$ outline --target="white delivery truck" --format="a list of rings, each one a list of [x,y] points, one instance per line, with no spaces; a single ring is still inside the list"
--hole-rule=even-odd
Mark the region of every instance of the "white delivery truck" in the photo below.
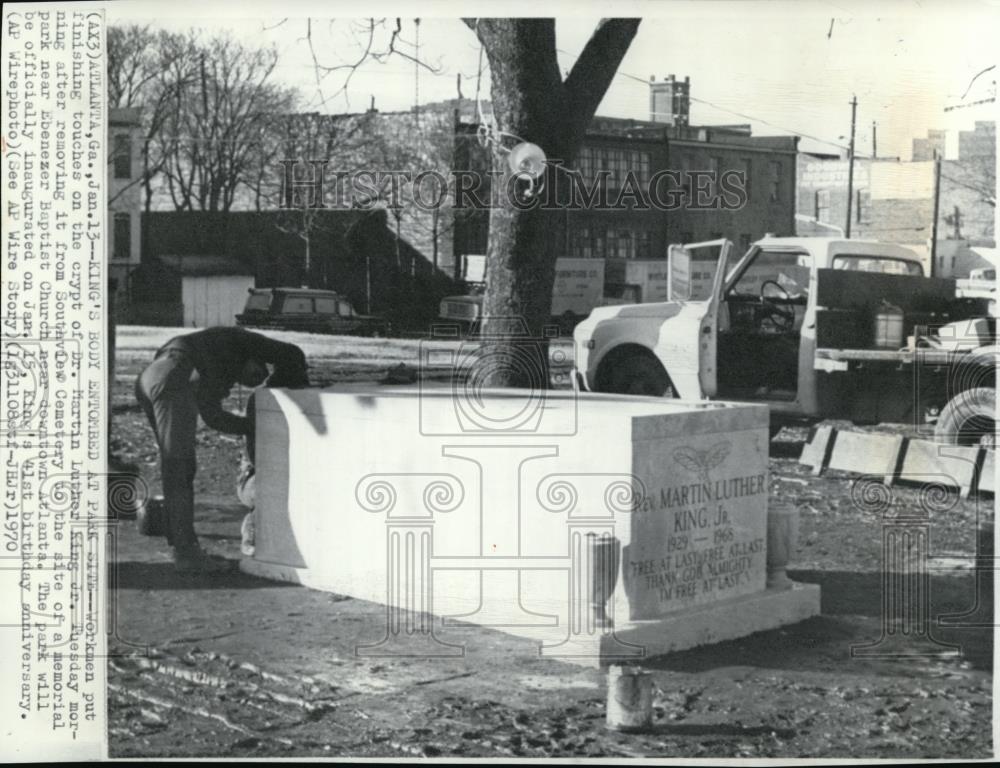
[[[668,272],[666,259],[649,260],[575,258],[559,258],[556,262],[556,270],[553,288],[551,313],[553,323],[558,324],[563,334],[570,334],[574,326],[596,307],[609,305],[641,303],[666,300],[668,289]],[[466,294],[445,297],[440,304],[439,315],[441,319],[457,323],[467,332],[481,318],[485,280],[485,257],[480,255],[465,255],[462,260],[462,275],[466,288]]]

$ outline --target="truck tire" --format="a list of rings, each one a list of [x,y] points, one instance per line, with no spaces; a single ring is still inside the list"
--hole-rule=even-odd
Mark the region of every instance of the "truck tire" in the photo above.
[[[631,355],[624,358],[613,367],[602,391],[619,394],[627,394],[674,398],[676,395],[669,377],[658,361],[648,356],[640,355]]]
[[[935,438],[939,442],[957,445],[982,445],[994,448],[996,441],[996,425],[995,421],[996,393],[993,387],[976,387],[960,393],[950,400],[942,410],[935,426]]]

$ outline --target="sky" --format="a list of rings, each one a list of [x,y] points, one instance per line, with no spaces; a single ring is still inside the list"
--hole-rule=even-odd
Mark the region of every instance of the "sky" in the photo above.
[[[642,16],[643,22],[597,114],[648,120],[648,78],[673,75],[691,80],[691,123],[699,125],[750,123],[755,135],[802,135],[800,147],[807,151],[839,152],[849,142],[852,96],[857,96],[856,153],[871,156],[873,122],[877,123],[877,155],[910,159],[912,139],[936,128],[949,130],[947,157],[957,153],[957,130],[971,130],[975,120],[996,120],[997,103],[951,109],[995,94],[997,69],[982,71],[996,64],[1000,26],[1000,0],[881,2],[752,0],[616,2],[615,14]],[[380,111],[407,110],[415,104],[453,98],[458,94],[457,75],[461,75],[463,96],[489,98],[489,71],[479,73],[480,45],[458,15],[539,15],[538,2],[368,2],[222,2],[120,0],[107,5],[109,24],[140,23],[176,31],[197,28],[205,37],[228,33],[248,44],[275,48],[280,56],[275,78],[302,91],[304,109],[327,112],[362,111],[374,100]],[[344,72],[334,72],[318,83],[313,59],[330,66],[357,59],[364,36],[359,31],[361,9],[393,26],[396,15],[402,18],[401,49],[438,69],[434,73],[399,56],[363,64],[344,89]],[[555,17],[561,69],[567,73],[608,3],[544,3],[544,13]]]

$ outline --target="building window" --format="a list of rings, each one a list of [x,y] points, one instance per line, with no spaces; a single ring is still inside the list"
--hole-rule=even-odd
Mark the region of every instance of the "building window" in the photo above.
[[[595,258],[605,258],[607,255],[607,239],[604,232],[595,229],[592,236],[593,253]]]
[[[132,144],[131,137],[126,134],[116,134],[114,142],[114,149],[113,153],[114,161],[114,177],[117,179],[130,179],[132,176],[131,162],[132,158]]]
[[[815,209],[814,214],[816,221],[823,222],[829,221],[830,195],[828,190],[823,189],[815,191]]]
[[[686,156],[681,159],[680,166],[680,171],[681,187],[684,195],[689,201],[692,197],[693,191],[693,184],[691,176],[691,160]]]
[[[125,212],[118,212],[114,216],[113,247],[112,258],[117,261],[129,261],[131,257],[131,217],[129,213]]]
[[[631,169],[640,183],[644,186],[648,184],[650,173],[650,157],[649,152],[631,151]]]
[[[632,232],[625,230],[609,229],[607,235],[607,257],[621,259],[634,257],[632,238]]]
[[[715,156],[710,156],[708,159],[708,170],[712,175],[712,181],[711,181],[713,193],[718,195],[719,185],[719,175],[721,163],[719,157]]]
[[[589,147],[584,147],[580,152],[577,163],[579,171],[584,180],[589,182],[595,177],[595,153],[593,148]]]
[[[591,239],[591,232],[589,227],[581,227],[574,230],[573,235],[573,252],[575,257],[580,258],[593,258],[593,251]]]
[[[610,171],[609,183],[612,188],[618,188],[621,186],[627,171],[627,165],[625,157],[626,153],[622,150],[614,149],[606,152],[607,166]]]
[[[579,227],[573,231],[571,248],[574,256],[578,258],[604,258],[604,238],[601,232],[598,228],[585,227]]]
[[[606,238],[607,248],[605,253],[603,241],[599,252],[594,255],[598,257],[621,259],[647,259],[652,258],[651,252],[652,239],[651,232],[646,231],[626,229],[608,228],[606,232]]]
[[[870,223],[870,192],[866,189],[858,189],[856,193],[856,222],[860,224],[865,223]]]
[[[641,259],[648,259],[652,258],[651,245],[651,233],[648,231],[640,231],[635,234],[636,254],[636,258]]]
[[[770,169],[770,193],[769,197],[770,201],[775,202],[780,200],[781,188],[780,184],[782,172],[782,164],[778,161],[772,161],[769,163]]]
[[[607,171],[607,186],[616,190],[622,186],[628,173],[632,173],[637,181],[643,185],[648,184],[650,173],[650,153],[637,150],[631,150],[584,147],[578,156],[577,165],[583,180],[591,185],[602,171]]]

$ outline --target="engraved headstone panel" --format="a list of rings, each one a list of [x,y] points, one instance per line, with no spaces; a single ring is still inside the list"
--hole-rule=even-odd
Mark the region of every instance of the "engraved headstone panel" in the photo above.
[[[755,431],[708,431],[676,435],[658,434],[651,439],[633,439],[633,470],[648,490],[633,512],[631,542],[624,553],[623,574],[633,620],[654,618],[674,611],[762,590],[766,581],[766,527],[768,486],[766,442]],[[704,414],[721,425],[730,420],[723,411]]]

